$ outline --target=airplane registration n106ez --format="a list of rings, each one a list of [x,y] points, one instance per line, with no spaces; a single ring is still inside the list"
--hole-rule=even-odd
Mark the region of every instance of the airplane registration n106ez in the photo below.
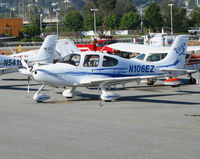
[[[102,100],[109,101],[114,100],[120,97],[118,94],[115,94],[107,90],[107,88],[110,84],[130,82],[134,81],[139,82],[144,79],[151,79],[161,77],[171,77],[178,76],[186,72],[191,71],[183,69],[185,63],[185,59],[188,41],[189,37],[186,35],[179,35],[175,40],[173,44],[170,49],[170,51],[166,57],[160,61],[154,62],[155,63],[149,62],[140,61],[133,59],[126,59],[113,55],[98,53],[89,52],[85,53],[75,53],[71,54],[64,59],[61,63],[51,64],[46,65],[38,67],[32,71],[33,77],[36,81],[42,82],[43,84],[33,97],[34,100],[38,102],[42,102],[50,98],[50,96],[44,94],[40,94],[40,91],[47,85],[54,87],[60,87],[65,88],[63,96],[71,98],[76,95],[75,89],[78,87],[99,86],[102,92],[101,97]],[[66,89],[66,87],[71,87],[70,89]]]

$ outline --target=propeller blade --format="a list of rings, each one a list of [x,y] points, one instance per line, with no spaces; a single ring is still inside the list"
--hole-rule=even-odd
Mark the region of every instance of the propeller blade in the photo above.
[[[28,70],[30,70],[28,64],[23,60],[21,60],[22,66],[24,67]]]

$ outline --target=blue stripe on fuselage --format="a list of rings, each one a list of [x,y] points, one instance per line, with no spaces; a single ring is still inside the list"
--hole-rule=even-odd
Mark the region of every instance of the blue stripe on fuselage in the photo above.
[[[168,65],[157,66],[155,66],[159,68],[164,67],[168,67],[175,66],[180,63],[180,61],[182,60],[178,59],[173,63]]]
[[[38,69],[35,71],[40,71],[49,75],[52,75],[56,77],[59,77],[60,73],[61,74],[77,76],[93,76],[98,75],[110,77],[132,77],[141,76],[156,75],[161,75],[164,73],[150,74],[118,74],[108,73],[92,72],[71,72],[73,71],[69,72],[57,73],[52,73],[48,71],[42,69]]]

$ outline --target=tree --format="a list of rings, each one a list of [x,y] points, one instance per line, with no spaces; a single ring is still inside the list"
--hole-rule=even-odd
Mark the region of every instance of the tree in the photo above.
[[[31,25],[33,26],[29,26],[22,29],[22,33],[26,36],[24,37],[31,38],[32,38],[40,34],[40,30],[39,26],[35,26]]]
[[[116,14],[119,19],[121,18],[124,13],[127,13],[131,11],[136,11],[135,7],[131,1],[132,0],[85,0],[85,6],[83,8],[83,14],[84,18],[89,14],[91,13],[91,8],[97,8],[98,10],[97,15],[99,15],[101,21],[103,21],[105,17],[109,15],[110,14]]]
[[[105,25],[107,29],[116,29],[117,25],[117,16],[113,14],[112,14],[108,15],[108,16],[104,18],[104,25]]]
[[[84,1],[82,0],[73,0],[72,2],[74,7],[80,10],[81,10],[84,5]]]
[[[86,16],[83,22],[84,28],[84,29],[89,30],[93,30],[94,28],[94,16],[95,15],[91,14],[87,16]],[[97,27],[101,25],[101,22],[99,17],[97,15],[96,18],[96,25]]]
[[[73,31],[78,32],[83,26],[83,18],[77,10],[70,10],[64,17],[64,21],[63,19],[64,24],[67,28],[69,31]]]
[[[121,19],[120,26],[122,29],[136,29],[140,23],[141,19],[139,15],[132,11],[131,12],[124,14]]]
[[[188,28],[188,21],[189,21],[186,15],[186,10],[184,8],[180,8],[176,6],[178,5],[173,5],[172,10],[173,27],[174,32],[180,32],[178,33],[187,32]],[[171,28],[171,17],[170,6],[169,8],[168,3],[164,3],[161,7],[162,12],[162,16],[164,20],[163,21],[163,26],[166,28]]]
[[[154,32],[157,31],[161,30],[163,22],[162,15],[161,17],[160,9],[159,5],[155,2],[151,2],[145,10],[145,14],[144,18],[143,22],[144,20],[144,25],[148,28],[152,29]]]
[[[188,30],[188,19],[186,15],[186,9],[182,8],[178,8],[176,12],[174,14],[174,18],[173,27],[175,31],[180,33],[187,32]]]
[[[38,25],[39,27],[40,23],[40,18],[38,12],[37,14],[37,10],[36,6],[33,5],[29,7],[28,10],[28,18],[29,24],[33,26]]]
[[[190,25],[193,26],[200,26],[200,8],[198,7],[196,7],[190,15],[191,20],[190,21]]]
[[[131,11],[132,11],[136,12],[136,8],[135,7],[131,1],[132,0],[116,0],[115,8],[114,12],[117,16],[118,17],[121,19],[122,15]]]

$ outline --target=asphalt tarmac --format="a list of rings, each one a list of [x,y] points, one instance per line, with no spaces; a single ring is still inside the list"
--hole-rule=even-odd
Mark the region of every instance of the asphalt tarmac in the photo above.
[[[162,82],[158,82],[155,86],[147,86],[144,84],[138,86],[134,83],[129,83],[125,89],[118,85],[114,91],[123,97],[113,102],[103,102],[99,100],[99,91],[94,88],[83,88],[77,89],[83,93],[73,99],[67,99],[62,96],[62,89],[54,89],[48,93],[52,98],[44,103],[37,103],[31,98],[40,86],[35,82],[31,80],[30,93],[26,94],[27,86],[27,82],[26,77],[17,73],[2,75],[0,82],[0,158],[3,159],[88,159],[198,159],[200,155],[200,85],[182,85],[178,87],[163,86]],[[51,87],[46,87],[45,91],[51,90]]]

